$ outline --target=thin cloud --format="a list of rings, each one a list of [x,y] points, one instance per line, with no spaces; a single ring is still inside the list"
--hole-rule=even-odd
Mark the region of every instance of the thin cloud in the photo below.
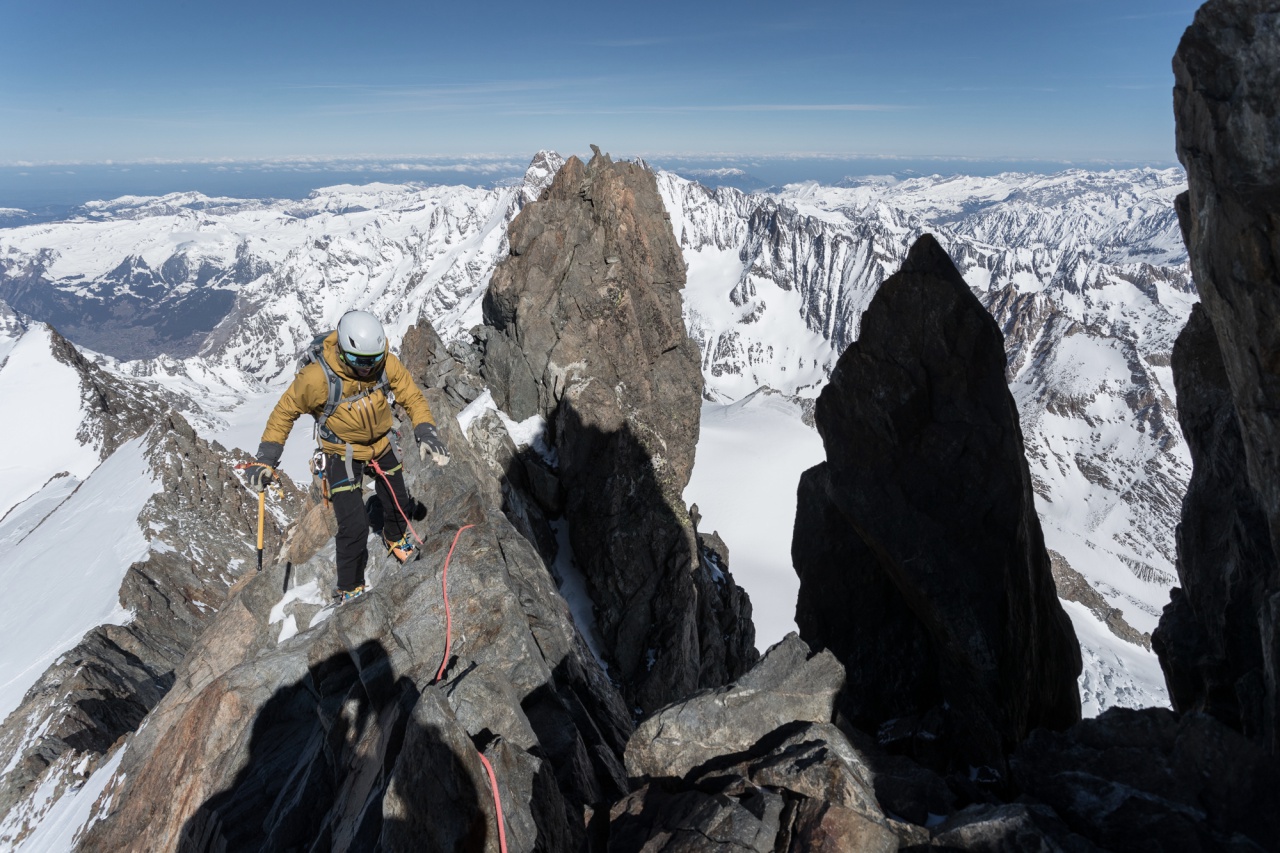
[[[1114,18],[1114,20],[1145,20],[1159,18],[1178,17],[1193,18],[1196,11],[1195,7],[1186,9],[1146,13],[1124,15]]]
[[[886,104],[757,104],[723,105],[643,106],[611,108],[520,108],[503,113],[509,115],[632,115],[677,114],[712,112],[893,112],[917,109],[913,106]]]
[[[644,38],[590,40],[582,42],[583,46],[609,48],[641,48],[667,46],[692,40],[687,38],[667,37],[650,37]]]
[[[716,111],[790,112],[794,111],[837,112],[859,112],[863,111],[878,112],[888,112],[908,110],[914,108],[906,105],[878,104],[751,104],[746,105],[695,106],[681,109],[693,111],[709,110]]]

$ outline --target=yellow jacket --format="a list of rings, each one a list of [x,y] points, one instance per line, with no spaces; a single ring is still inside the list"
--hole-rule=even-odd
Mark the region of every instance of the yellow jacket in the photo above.
[[[354,459],[364,461],[379,457],[391,446],[387,436],[394,424],[389,400],[383,390],[379,389],[360,399],[339,404],[326,421],[325,427],[352,448]],[[284,445],[296,419],[305,413],[317,418],[323,413],[328,397],[328,380],[320,363],[310,363],[300,370],[271,413],[261,440]],[[385,360],[384,371],[394,398],[408,413],[415,427],[423,423],[435,423],[429,405],[406,369],[396,356],[388,351]],[[342,397],[346,398],[373,389],[379,380],[361,381],[346,366],[338,354],[336,330],[324,340],[322,356],[331,369],[343,380]],[[325,452],[343,456],[347,450],[345,444],[320,439],[320,445]]]

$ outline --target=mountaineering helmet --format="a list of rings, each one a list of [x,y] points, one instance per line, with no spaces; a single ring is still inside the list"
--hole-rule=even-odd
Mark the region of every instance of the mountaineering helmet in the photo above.
[[[359,378],[365,379],[376,375],[381,369],[385,360],[386,338],[381,323],[368,311],[352,311],[345,314],[339,321],[337,328],[338,347],[342,360]]]

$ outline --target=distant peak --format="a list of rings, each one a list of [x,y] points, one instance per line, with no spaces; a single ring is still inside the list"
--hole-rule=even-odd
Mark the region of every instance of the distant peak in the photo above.
[[[541,189],[549,185],[554,176],[564,164],[565,160],[557,151],[542,149],[537,152],[532,159],[524,175],[523,184],[527,187]]]

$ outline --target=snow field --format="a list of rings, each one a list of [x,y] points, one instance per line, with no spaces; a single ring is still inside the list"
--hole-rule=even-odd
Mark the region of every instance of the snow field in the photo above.
[[[46,772],[40,787],[27,801],[33,810],[45,806],[45,813],[27,815],[12,813],[0,829],[0,842],[20,828],[20,822],[34,818],[39,821],[32,831],[14,851],[14,853],[65,853],[74,849],[76,841],[91,824],[95,816],[94,806],[106,790],[118,771],[127,746],[122,746],[78,788],[61,793],[55,788],[64,775],[55,767]],[[59,761],[74,760],[76,753],[70,753]],[[105,807],[95,814],[107,812]]]
[[[0,409],[6,414],[0,420],[0,445],[8,449],[0,460],[0,481],[6,485],[0,496],[0,517],[37,492],[57,474],[66,472],[82,480],[99,464],[97,448],[80,444],[77,435],[84,417],[80,379],[75,369],[56,360],[51,353],[51,333],[45,324],[34,326],[18,339],[0,371]]]
[[[144,454],[143,437],[125,444],[97,468],[56,510],[5,554],[0,562],[0,588],[5,589],[4,618],[0,625],[0,719],[17,708],[28,689],[59,656],[75,646],[88,630],[103,623],[124,624],[131,618],[119,605],[118,589],[131,563],[145,558],[149,546],[137,519],[149,498],[161,489]],[[5,525],[0,523],[0,538],[5,534]]]
[[[1169,708],[1169,700],[1163,672],[1155,653],[1119,639],[1097,620],[1085,606],[1075,602],[1061,601],[1062,606],[1070,617],[1080,644],[1084,668],[1078,680],[1084,718],[1094,717],[1111,707],[1139,708],[1156,706]]]
[[[717,532],[729,548],[729,569],[735,580],[750,595],[758,650],[770,647],[796,628],[794,619],[799,580],[792,567],[790,548],[796,508],[796,494],[800,473],[826,459],[820,436],[801,421],[798,407],[782,398],[761,394],[730,405],[704,404],[694,470],[683,497],[686,503],[699,505],[702,533]]]

